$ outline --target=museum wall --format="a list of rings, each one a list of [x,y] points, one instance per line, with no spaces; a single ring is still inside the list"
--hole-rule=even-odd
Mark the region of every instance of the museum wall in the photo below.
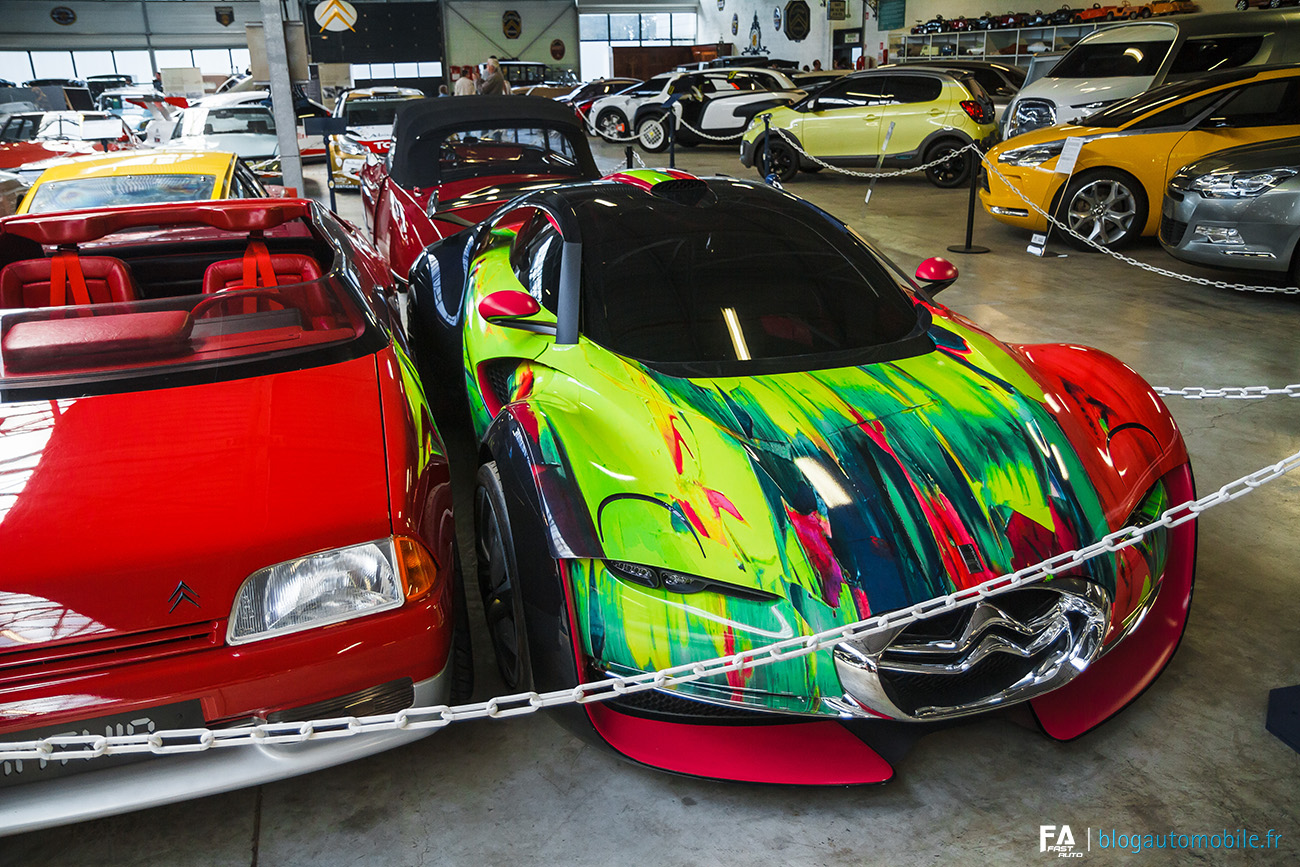
[[[798,61],[800,66],[809,65],[818,58],[827,69],[831,66],[832,29],[860,29],[863,0],[848,0],[848,20],[831,22],[827,17],[828,7],[821,4],[820,0],[807,0],[813,14],[808,38],[795,42],[786,36],[784,19],[780,30],[774,28],[774,10],[780,9],[784,18],[785,0],[726,0],[721,11],[717,0],[701,0],[697,38],[699,43],[704,44],[720,41],[734,44],[736,53],[741,53],[751,45],[751,29],[757,16],[760,46],[769,57]],[[737,24],[737,34],[732,34],[733,15]]]
[[[578,65],[578,10],[570,0],[509,0],[503,3],[492,0],[463,0],[447,3],[445,16],[447,63],[452,66],[482,63],[489,55],[542,62],[576,69]],[[520,36],[514,40],[503,34],[503,14],[508,10],[518,12],[520,17]],[[564,56],[559,59],[553,57],[551,51],[552,42],[558,39],[564,44]]]

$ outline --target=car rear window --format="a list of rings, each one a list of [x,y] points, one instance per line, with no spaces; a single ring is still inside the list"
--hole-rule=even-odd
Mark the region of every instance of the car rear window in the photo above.
[[[1178,50],[1170,70],[1170,75],[1189,75],[1234,68],[1247,64],[1256,57],[1263,43],[1263,35],[1222,36],[1200,39],[1190,39]]]
[[[152,174],[148,175],[119,175],[96,178],[84,178],[45,182],[38,185],[26,212],[34,214],[122,205],[201,200],[211,199],[218,178],[209,175]]]
[[[1111,42],[1081,42],[1073,48],[1048,72],[1046,77],[1057,78],[1097,78],[1154,76],[1173,44],[1172,38],[1162,40],[1158,38]]]
[[[574,144],[567,135],[555,129],[539,127],[484,127],[449,132],[439,131],[431,137],[421,136],[417,139],[417,148],[433,157],[436,148],[439,182],[498,174],[536,174],[581,176],[582,171]]]

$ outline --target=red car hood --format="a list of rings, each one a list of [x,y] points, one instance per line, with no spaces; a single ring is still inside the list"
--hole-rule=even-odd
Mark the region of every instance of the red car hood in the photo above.
[[[29,163],[53,158],[87,154],[103,150],[99,144],[80,140],[43,140],[41,141],[11,142],[0,144],[0,169],[15,168]]]
[[[0,406],[0,626],[0,652],[25,644],[83,639],[227,619],[239,584],[256,569],[318,550],[384,537],[391,534],[382,419],[373,356],[331,366],[212,384]],[[189,591],[177,594],[182,580]]]

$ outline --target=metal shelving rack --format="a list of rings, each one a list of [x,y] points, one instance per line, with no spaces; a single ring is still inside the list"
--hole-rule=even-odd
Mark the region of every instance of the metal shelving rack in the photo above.
[[[891,61],[901,63],[911,61],[943,58],[998,61],[1026,67],[1035,54],[1047,52],[1064,52],[1086,35],[1097,29],[1100,24],[1070,24],[1057,26],[997,29],[971,32],[952,32],[929,34],[913,34],[897,31],[891,34],[889,42]]]

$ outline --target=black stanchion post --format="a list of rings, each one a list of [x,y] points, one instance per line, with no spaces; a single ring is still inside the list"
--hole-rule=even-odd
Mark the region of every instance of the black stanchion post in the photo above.
[[[625,147],[626,166],[629,171],[634,167],[634,154],[632,145],[628,144]]]
[[[967,159],[970,178],[968,209],[965,242],[964,246],[949,246],[947,250],[954,253],[975,254],[990,252],[990,248],[976,245],[972,245],[973,229],[973,224],[977,194],[979,158],[974,148],[973,148],[967,152]]]
[[[330,151],[330,141],[331,137],[327,135],[323,137],[326,151],[327,185],[329,192],[331,212],[337,213],[337,208],[334,175],[332,169],[332,155]]]
[[[670,108],[669,112],[665,120],[667,127],[667,132],[669,139],[669,168],[675,168],[675,116]]]

